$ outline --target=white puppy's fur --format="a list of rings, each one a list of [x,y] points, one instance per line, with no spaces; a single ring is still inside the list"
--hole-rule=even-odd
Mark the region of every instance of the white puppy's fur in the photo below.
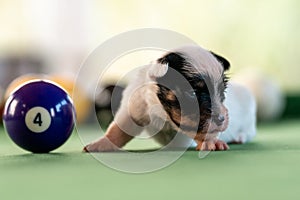
[[[229,123],[227,128],[224,132],[220,134],[220,139],[228,143],[244,143],[249,142],[253,139],[256,134],[256,105],[255,98],[249,90],[243,86],[233,82],[229,82],[226,94],[226,98],[224,103],[228,110],[229,118]]]

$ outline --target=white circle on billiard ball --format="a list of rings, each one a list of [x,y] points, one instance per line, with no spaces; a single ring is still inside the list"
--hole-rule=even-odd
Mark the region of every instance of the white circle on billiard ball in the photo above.
[[[46,131],[49,127],[51,123],[51,118],[50,114],[45,108],[37,106],[32,108],[26,113],[25,120],[26,126],[29,127],[27,128],[33,132],[38,133],[40,133]]]

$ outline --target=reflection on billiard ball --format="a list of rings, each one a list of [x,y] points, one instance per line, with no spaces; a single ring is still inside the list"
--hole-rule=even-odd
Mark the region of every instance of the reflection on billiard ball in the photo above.
[[[10,137],[17,145],[26,150],[36,153],[47,153],[59,147],[67,141],[73,130],[75,122],[75,110],[71,99],[65,91],[59,86],[52,82],[43,80],[34,80],[25,83],[22,85],[9,96],[4,107],[3,118],[4,125],[7,132]]]
[[[70,97],[73,97],[73,100],[74,106],[76,110],[76,118],[77,123],[81,123],[85,122],[88,118],[90,114],[91,108],[91,101],[87,93],[83,88],[78,85],[75,88],[76,83],[74,78],[77,78],[70,75],[68,75],[53,74],[48,76],[49,80],[50,80],[58,84],[63,88],[66,90]]]

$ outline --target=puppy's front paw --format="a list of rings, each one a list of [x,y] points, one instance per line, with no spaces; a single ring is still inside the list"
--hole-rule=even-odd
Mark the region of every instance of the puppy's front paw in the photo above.
[[[103,137],[101,138],[95,142],[91,143],[84,147],[83,152],[110,152],[117,151],[119,150],[117,146],[115,146],[107,137]]]
[[[196,148],[196,150],[201,151],[219,151],[228,150],[229,148],[229,147],[226,142],[225,142],[221,140],[205,140],[203,141],[199,141],[197,142],[198,144]]]

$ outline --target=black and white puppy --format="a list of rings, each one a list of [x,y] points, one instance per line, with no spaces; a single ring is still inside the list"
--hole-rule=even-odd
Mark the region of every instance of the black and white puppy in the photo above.
[[[230,67],[230,63],[224,58],[212,52],[206,50],[198,46],[186,46],[167,53],[150,65],[144,66],[140,69],[138,75],[128,85],[123,94],[121,105],[113,121],[110,125],[105,135],[96,141],[88,145],[84,148],[84,152],[117,151],[133,138],[138,136],[145,130],[157,141],[163,145],[174,148],[180,148],[189,145],[195,146],[197,150],[225,150],[229,149],[228,143],[243,143],[251,140],[256,133],[255,128],[255,102],[253,96],[244,88],[235,84],[228,84],[228,79],[225,73]]]

